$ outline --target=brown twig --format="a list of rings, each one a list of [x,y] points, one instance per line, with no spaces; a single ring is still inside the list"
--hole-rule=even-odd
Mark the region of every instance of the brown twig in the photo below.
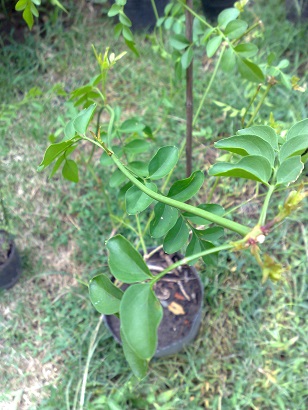
[[[193,62],[191,62],[189,66],[186,70],[186,174],[188,178],[191,174],[192,170],[192,134],[193,112]],[[189,41],[192,42],[192,37],[193,15],[186,8],[185,12],[186,22],[186,36]],[[191,10],[193,6],[193,0],[187,0],[186,3]]]

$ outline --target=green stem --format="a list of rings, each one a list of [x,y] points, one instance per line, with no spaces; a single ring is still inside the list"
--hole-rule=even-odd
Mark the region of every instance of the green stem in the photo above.
[[[99,111],[97,116],[96,129],[95,135],[98,135],[99,131],[100,118],[103,111],[105,107],[103,107],[105,106],[101,107]],[[92,148],[90,155],[87,161],[87,166],[90,163],[93,157],[95,150],[95,145],[93,145]]]
[[[188,212],[217,224],[228,229],[237,233],[244,237],[250,232],[250,228],[233,221],[232,221],[209,212],[185,203],[169,198],[161,194],[155,192],[148,188],[141,182],[133,176],[114,154],[112,154],[111,157],[116,165],[127,178],[136,186],[143,192],[155,200],[176,208],[185,212]]]
[[[232,244],[227,244],[219,246],[209,249],[203,251],[182,259],[169,266],[163,271],[154,277],[150,282],[151,286],[152,286],[169,272],[177,268],[182,265],[187,264],[192,261],[201,257],[217,252],[234,248],[234,243]]]
[[[218,184],[219,183],[221,178],[220,177],[216,177],[215,181],[211,189],[207,198],[207,202],[210,203],[212,199],[214,193]]]
[[[261,212],[258,223],[258,225],[263,226],[265,223],[267,212],[270,200],[271,197],[275,189],[275,185],[270,185],[268,191],[264,200]]]
[[[244,128],[244,124],[247,113],[250,108],[255,100],[261,88],[261,84],[259,84],[255,93],[252,97],[247,107],[241,120],[242,127]]]
[[[187,10],[196,18],[206,26],[211,29],[214,29],[214,27],[212,26],[204,19],[197,13],[185,4],[183,4],[181,0],[178,0],[178,2],[180,2],[183,7]]]
[[[147,249],[144,241],[142,232],[140,222],[139,217],[140,216],[136,215],[136,219],[137,225],[138,233],[144,256],[148,255],[147,254]]]
[[[90,363],[97,346],[98,342],[98,338],[99,330],[103,320],[103,315],[101,315],[95,328],[91,336],[85,367],[83,376],[81,389],[79,406],[80,410],[84,410],[84,405],[86,390],[87,380],[89,371]]]
[[[226,48],[226,46],[223,46],[221,50],[221,52],[217,61],[213,72],[211,78],[205,91],[202,98],[197,110],[195,116],[193,120],[193,125],[194,127],[198,118],[202,108],[205,100],[208,94],[214,80],[216,76],[221,60]]]
[[[107,148],[103,146],[102,143],[99,142],[95,140],[90,138],[83,135],[81,139],[82,139],[86,140],[99,147],[105,151],[106,151],[108,156],[109,155],[111,154],[108,154],[108,152],[111,152],[109,151],[107,152],[106,149]]]
[[[112,214],[111,217],[114,221],[119,222],[118,227],[117,225],[114,229],[117,231],[121,226],[123,226],[129,229],[134,232],[134,233],[137,237],[139,235],[137,231],[129,224],[125,222],[124,221],[124,217],[126,214],[125,212],[125,214],[122,218],[122,219],[118,217],[117,216]]]
[[[113,109],[108,105],[104,106],[110,115],[110,120],[108,125],[107,136],[107,146],[109,149],[111,145],[110,145],[112,134],[113,127],[114,125],[115,117],[115,113]]]
[[[264,93],[255,110],[252,115],[252,116],[246,126],[246,128],[250,127],[259,111],[264,102],[265,99],[273,85],[274,84],[269,83]]]
[[[239,41],[243,38],[247,36],[247,34],[248,34],[257,27],[261,25],[259,24],[263,24],[262,23],[259,19],[259,21],[255,23],[250,27],[239,37],[234,40],[233,40],[231,44],[238,43],[239,43]]]

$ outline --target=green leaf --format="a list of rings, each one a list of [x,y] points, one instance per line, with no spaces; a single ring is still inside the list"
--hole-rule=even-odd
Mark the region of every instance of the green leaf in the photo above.
[[[121,330],[128,345],[135,354],[142,359],[149,360],[155,353],[157,345],[157,330],[163,316],[163,312],[161,304],[157,299],[152,289],[150,284],[136,284],[129,287],[125,292],[120,306]]]
[[[220,216],[224,215],[225,211],[223,207],[217,204],[201,204],[196,207],[199,209],[201,209],[214,214]],[[210,223],[210,221],[195,215],[188,212],[184,212],[183,216],[188,219],[194,224],[199,225],[206,225]]]
[[[130,42],[134,42],[134,37],[132,32],[127,26],[123,26],[123,30],[122,32],[123,36],[126,40]]]
[[[242,43],[240,44],[239,44],[234,47],[234,51],[238,54],[240,54],[242,58],[243,57],[247,58],[252,57],[256,55],[258,51],[258,47],[254,44],[250,43]]]
[[[182,50],[189,46],[190,44],[189,40],[183,35],[181,34],[177,34],[173,36],[172,36],[169,41],[170,41],[170,45],[175,49],[178,50]]]
[[[76,89],[71,92],[71,96],[70,100],[77,99],[77,97],[83,96],[84,95],[91,91],[93,89],[92,85],[84,85],[86,86],[82,86]]]
[[[115,25],[114,29],[114,33],[115,39],[118,39],[120,36],[122,32],[124,26],[120,23],[117,23],[119,24]]]
[[[178,151],[177,147],[173,146],[165,146],[160,148],[150,161],[149,166],[149,177],[153,180],[159,179],[167,175],[173,168],[176,164],[178,160]]]
[[[132,25],[132,23],[130,19],[122,12],[119,15],[119,20],[123,25],[127,27],[131,27]]]
[[[33,15],[31,11],[31,6],[27,5],[23,12],[23,18],[26,22],[30,30],[32,29],[34,22]]]
[[[119,13],[122,9],[122,7],[121,6],[117,4],[113,4],[109,10],[107,14],[109,16],[107,17],[112,17],[118,15]]]
[[[57,6],[58,7],[63,11],[67,13],[68,13],[68,12],[59,0],[52,0],[52,4]],[[37,6],[38,5],[42,2],[39,0],[33,0],[31,1],[36,2]]]
[[[272,173],[272,169],[271,165],[267,159],[263,157],[255,155],[251,155],[243,158],[237,163],[233,164],[233,163],[222,162],[214,164],[209,170],[209,175],[216,176],[227,176],[232,177],[249,179],[261,182],[267,184],[270,178]]]
[[[141,139],[135,139],[133,140],[125,145],[124,144],[123,150],[131,154],[136,154],[141,153],[147,151],[149,146],[149,142],[147,140]]]
[[[193,233],[191,240],[186,250],[185,258],[186,257],[193,256],[193,255],[208,249],[215,247],[215,245],[210,242],[199,239],[197,235]],[[203,256],[202,259],[206,265],[215,265],[217,264],[218,256],[218,252],[215,252],[215,253]],[[197,258],[192,261],[187,264],[189,265],[193,265],[197,262],[198,258]]]
[[[65,141],[60,143],[52,144],[50,145],[45,152],[44,157],[41,163],[38,168],[38,171],[40,171],[47,167],[49,165],[59,156],[64,152],[66,151],[66,149],[72,145],[72,141]]]
[[[255,135],[261,138],[265,141],[271,145],[274,150],[278,150],[278,137],[274,129],[269,126],[259,125],[261,126],[253,126],[248,128],[242,129],[237,132],[237,134],[242,135]]]
[[[182,68],[185,70],[189,67],[193,59],[193,51],[191,47],[188,47],[187,49],[182,56],[181,59]]]
[[[109,166],[114,164],[113,160],[112,160],[111,156],[110,156],[105,152],[104,151],[100,158],[100,161],[101,165],[105,166]]]
[[[216,266],[218,261],[218,253],[220,252],[216,252],[208,255],[203,256],[202,258],[203,262],[207,265]],[[208,241],[201,240],[201,245],[202,251],[214,248],[215,246],[214,244]]]
[[[39,13],[37,9],[33,3],[31,1],[30,6],[31,13],[34,15],[32,16],[39,17]]]
[[[276,178],[276,185],[284,185],[288,186],[289,184],[294,182],[297,180],[301,173],[304,168],[304,164],[301,161],[301,156],[295,156],[288,158],[282,162],[277,171]]]
[[[78,167],[75,161],[70,159],[66,159],[64,165],[62,169],[62,174],[64,178],[70,181],[77,183],[79,180],[78,171]]]
[[[89,283],[89,294],[91,302],[94,306],[97,311],[101,313],[106,315],[110,315],[119,312],[120,306],[120,302],[123,295],[123,292],[111,282],[109,278],[102,274],[100,274],[92,278]]]
[[[215,36],[211,38],[210,39],[206,46],[206,52],[208,57],[210,58],[215,54],[219,47],[222,41],[222,37],[220,36]]]
[[[308,133],[308,118],[307,118],[303,120],[299,122],[298,122],[292,126],[289,130],[286,135],[286,139],[287,141],[299,135],[303,134],[307,135]]]
[[[58,158],[54,165],[54,166],[49,176],[49,178],[52,178],[53,176],[57,171],[65,159],[65,154],[64,154],[59,157]]]
[[[201,242],[197,236],[193,233],[193,234],[189,243],[186,250],[185,257],[188,257],[198,253],[202,251]],[[193,265],[197,262],[198,258],[196,258],[188,263],[188,265],[192,266]]]
[[[148,369],[148,361],[143,359],[139,357],[129,345],[121,328],[120,330],[121,338],[124,354],[127,361],[131,369],[135,376],[139,379],[141,379],[145,377]]]
[[[135,42],[127,41],[129,40],[125,39],[125,42],[128,48],[138,57],[140,56],[138,49],[137,50]]]
[[[179,251],[184,245],[188,239],[189,237],[189,229],[188,229],[185,221],[182,216],[180,216],[177,221],[173,228],[168,232],[163,242],[163,248],[166,253],[170,254]]]
[[[301,155],[308,147],[308,134],[303,134],[301,135],[294,136],[290,139],[289,139],[281,146],[279,156],[280,162],[283,162],[286,158],[298,155]]]
[[[128,240],[120,235],[116,235],[107,241],[106,246],[109,252],[108,262],[111,273],[115,276],[115,278],[125,283],[132,283],[142,281],[151,278],[152,275],[142,257]]]
[[[125,200],[125,196],[128,189],[132,186],[134,185],[129,181],[129,182],[124,185],[119,189],[118,196],[118,200],[120,201]]]
[[[258,155],[263,157],[267,159],[270,163],[272,167],[274,166],[275,156],[274,150],[270,144],[263,139],[256,135],[238,135],[223,139],[215,143],[214,146],[217,148],[226,150],[237,154],[242,156],[251,155]]]
[[[202,45],[206,44],[206,43],[211,35],[211,34],[215,32],[215,28],[210,28],[208,29],[207,29],[203,31],[203,35],[200,40],[200,44]]]
[[[76,134],[75,129],[73,124],[74,120],[70,120],[66,125],[64,129],[64,132],[65,136],[62,141],[66,141],[70,140],[74,138]]]
[[[132,118],[123,122],[119,128],[119,131],[122,133],[138,133],[143,131],[145,127],[145,125],[136,118]]]
[[[245,32],[248,26],[248,25],[245,21],[241,20],[233,20],[227,24],[224,34],[230,39],[236,39],[243,35]]]
[[[235,66],[236,62],[236,57],[234,52],[232,48],[228,48],[224,53],[221,60],[221,67],[224,72],[228,73],[232,72]]]
[[[172,26],[174,23],[175,19],[171,16],[170,16],[166,18],[164,22],[164,26],[166,30],[170,30]]]
[[[213,226],[215,227],[208,228],[204,230],[195,230],[195,233],[200,239],[208,241],[215,241],[217,240],[224,235],[224,229],[221,227]]]
[[[185,179],[177,181],[172,185],[169,191],[167,196],[171,198],[179,201],[184,202],[188,200],[194,196],[199,190],[203,184],[204,180],[204,173],[201,171],[196,171],[189,177]]]
[[[129,163],[129,169],[138,176],[141,177],[147,177],[148,175],[148,163],[140,161],[133,161]]]
[[[154,218],[151,222],[150,227],[151,236],[155,238],[159,238],[163,236],[174,226],[177,221],[178,217],[178,210],[162,203],[157,203],[154,208]]]
[[[288,90],[292,90],[292,84],[291,80],[292,80],[291,76],[283,73],[282,71],[279,71],[279,75],[281,80],[281,82]]]
[[[96,108],[96,104],[92,104],[87,108],[81,111],[78,116],[74,119],[73,124],[73,125],[75,129],[78,134],[85,135],[87,128]]]
[[[239,16],[240,12],[238,9],[234,8],[228,8],[224,10],[218,15],[218,24],[223,30],[228,24],[228,23],[234,20]]]
[[[126,193],[125,198],[126,209],[127,213],[132,215],[137,214],[143,211],[151,205],[154,201],[154,199],[153,199],[143,192],[140,189],[133,185]],[[149,182],[151,183],[145,183],[145,186],[154,191],[157,192],[157,186],[153,183]]]
[[[118,169],[113,172],[109,180],[109,183],[110,187],[114,188],[119,186],[125,182],[127,178],[126,177],[119,169]]]
[[[21,11],[25,9],[27,5],[28,1],[29,0],[20,0],[16,3],[15,8],[16,11]]]
[[[238,68],[240,73],[242,77],[252,82],[256,82],[259,83],[264,81],[264,75],[261,69],[255,64],[245,58],[242,58],[238,56],[237,61]]]

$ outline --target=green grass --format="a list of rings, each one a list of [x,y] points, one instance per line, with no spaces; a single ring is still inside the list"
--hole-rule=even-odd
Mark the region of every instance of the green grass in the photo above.
[[[6,118],[1,124],[1,185],[23,263],[23,276],[14,288],[0,293],[1,337],[1,382],[0,407],[22,409],[167,409],[259,410],[286,409],[305,410],[308,401],[305,335],[307,331],[305,298],[307,266],[307,203],[283,224],[275,229],[267,239],[269,253],[274,254],[288,268],[281,282],[261,284],[261,273],[250,254],[222,254],[217,268],[200,269],[205,292],[202,327],[196,341],[183,352],[175,356],[152,361],[149,374],[144,380],[138,381],[132,376],[120,348],[110,336],[89,301],[86,287],[80,283],[98,273],[107,271],[105,242],[114,230],[106,209],[102,188],[106,181],[106,172],[100,164],[100,154],[96,152],[91,163],[98,179],[94,179],[90,169],[84,165],[92,150],[85,145],[76,158],[81,166],[80,183],[76,185],[63,181],[60,175],[51,180],[35,171],[48,143],[48,135],[57,131],[70,117],[71,108],[65,103],[66,98],[51,90],[55,84],[61,84],[67,92],[88,81],[95,74],[96,64],[91,48],[92,42],[99,51],[110,45],[118,54],[125,48],[122,42],[113,40],[111,23],[85,7],[82,14],[74,15],[73,24],[64,29],[59,22],[53,27],[48,22],[44,38],[37,32],[29,33],[24,43],[12,42],[1,49],[1,119]],[[129,54],[119,64],[119,70],[111,72],[109,92],[112,103],[121,106],[124,118],[133,115],[143,117],[156,133],[157,142],[180,144],[185,135],[184,118],[184,93],[182,85],[172,83],[170,66],[152,51],[150,40],[141,35],[136,38],[142,45],[142,59],[138,60]],[[213,161],[212,143],[221,135],[231,135],[240,125],[239,118],[230,119],[210,100],[217,99],[240,109],[247,104],[248,87],[244,94],[238,91],[241,80],[221,74],[197,123],[197,132],[207,128],[209,136],[195,139],[194,161],[205,171]],[[265,26],[264,35],[257,40],[264,43],[264,53],[278,52],[280,58],[290,58],[292,75],[307,65],[303,26],[293,27],[272,17],[274,9],[282,16],[281,2],[272,0],[268,5],[257,4],[251,12],[262,15]],[[289,94],[282,88],[276,86],[256,121],[267,120],[271,111],[276,121],[285,126],[306,116],[305,95],[294,91]],[[249,199],[255,190],[252,185],[230,180],[220,185],[212,199],[229,208],[238,207],[242,198]],[[196,104],[211,73],[204,69],[206,62],[201,52],[195,62],[196,90]],[[238,215],[239,220],[253,222],[261,200],[260,196],[248,202]],[[287,193],[283,192],[275,197],[270,211],[272,216]],[[23,100],[32,87],[38,87],[44,94]],[[135,234],[126,227],[115,224],[119,232],[133,239]],[[213,183],[213,179],[207,179],[201,195],[206,198]],[[114,201],[113,212],[121,218],[124,213]],[[166,99],[174,98],[172,108],[166,107]],[[116,200],[117,192],[110,192],[111,200]],[[135,221],[130,217],[125,217],[125,221]]]

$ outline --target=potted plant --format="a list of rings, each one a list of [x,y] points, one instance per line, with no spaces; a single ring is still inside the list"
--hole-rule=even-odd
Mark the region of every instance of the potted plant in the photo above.
[[[127,360],[136,375],[141,378],[145,375],[149,361],[156,353],[158,342],[157,332],[163,316],[162,302],[156,291],[159,282],[176,273],[179,267],[184,270],[201,258],[205,264],[215,264],[219,252],[225,251],[243,254],[250,250],[262,272],[262,281],[280,279],[283,273],[283,266],[268,252],[264,252],[268,236],[273,228],[298,208],[307,195],[300,186],[290,191],[272,219],[267,218],[272,196],[278,191],[289,190],[301,175],[307,155],[308,119],[297,122],[283,134],[268,125],[253,124],[257,114],[268,93],[279,79],[287,81],[280,68],[267,65],[270,75],[262,97],[246,121],[248,110],[254,103],[257,93],[252,99],[242,118],[243,127],[233,136],[215,142],[216,148],[227,152],[224,157],[212,165],[207,174],[220,178],[240,178],[251,181],[265,190],[257,224],[253,226],[243,224],[237,221],[235,216],[227,216],[220,204],[204,203],[193,205],[187,202],[197,195],[205,180],[205,174],[199,169],[186,178],[169,183],[170,177],[180,156],[180,151],[176,146],[170,145],[160,147],[151,158],[144,161],[131,161],[130,157],[122,154],[128,147],[137,153],[144,144],[140,138],[124,141],[119,148],[114,139],[125,126],[117,124],[118,110],[108,105],[106,88],[108,71],[123,57],[123,53],[116,56],[107,49],[104,55],[95,53],[102,72],[91,83],[73,92],[73,98],[86,105],[84,109],[66,125],[63,140],[48,147],[39,168],[41,170],[54,163],[52,175],[62,166],[62,173],[65,178],[74,181],[78,180],[78,168],[76,162],[69,157],[81,141],[88,141],[103,151],[103,163],[112,162],[117,168],[117,177],[129,182],[125,186],[125,207],[129,214],[138,215],[154,204],[153,217],[150,224],[151,236],[161,241],[164,251],[170,255],[186,247],[184,259],[173,260],[160,273],[152,270],[132,243],[119,234],[109,239],[106,244],[108,252],[108,264],[115,281],[110,280],[109,275],[104,273],[93,278],[89,284],[90,297],[94,306],[105,315],[117,315],[120,319],[119,333]],[[214,28],[199,16],[198,20],[210,30],[199,32],[205,44],[208,57],[213,56],[221,46],[219,62],[223,59],[224,70],[229,71],[236,66],[243,77],[256,82],[266,80],[262,69],[247,58],[256,52],[253,46],[241,43],[243,35],[248,29],[246,24],[238,20],[239,13],[238,9],[230,9],[218,17],[218,27]],[[97,106],[92,95],[100,97],[111,119],[105,127],[96,127],[95,132],[88,131]],[[181,54],[180,61],[184,69],[191,60],[192,45],[184,35],[175,35],[172,41]],[[123,125],[132,127],[137,134],[146,129],[135,120]],[[139,235],[145,255],[148,254],[143,235]],[[234,234],[223,241],[224,231]],[[122,6],[112,12],[124,13]],[[170,189],[164,194],[167,185]],[[192,14],[196,14],[187,6]]]
[[[8,289],[15,285],[19,278],[21,274],[21,263],[18,251],[12,236],[8,231],[8,220],[6,208],[5,209],[3,198],[1,197],[0,201],[3,218],[3,223],[0,224],[0,289]],[[2,229],[1,224],[3,227]]]
[[[203,287],[196,269],[192,266],[180,266],[156,283],[153,288],[156,296],[160,303],[163,309],[163,315],[157,331],[157,345],[154,357],[161,357],[179,352],[196,337],[201,323],[202,306],[203,296]],[[173,254],[167,254],[159,247],[150,250],[146,258],[146,263],[150,271],[154,276],[163,271],[166,267],[183,258],[183,256],[177,252]],[[105,315],[105,323],[117,341],[121,343],[121,328],[120,319],[115,315]],[[96,303],[100,294],[101,290],[100,282],[103,278],[99,275],[97,278],[93,278],[91,282],[91,287],[90,296],[97,310],[105,314],[105,306],[101,307]],[[123,283],[119,288],[125,292],[129,285]]]

